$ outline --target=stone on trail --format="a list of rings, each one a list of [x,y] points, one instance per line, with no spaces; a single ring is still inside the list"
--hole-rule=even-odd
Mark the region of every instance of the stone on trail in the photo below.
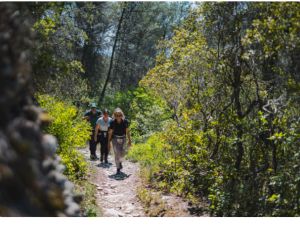
[[[111,208],[109,209],[104,210],[106,211],[105,215],[111,217],[124,217],[125,215],[125,214],[121,212]]]

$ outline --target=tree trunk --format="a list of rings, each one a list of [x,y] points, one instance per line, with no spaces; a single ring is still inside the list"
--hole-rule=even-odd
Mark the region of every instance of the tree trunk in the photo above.
[[[117,43],[119,34],[120,32],[126,7],[126,5],[125,5],[122,10],[122,12],[119,21],[118,26],[115,37],[114,44],[112,50],[111,58],[110,59],[110,63],[107,75],[106,80],[101,93],[98,101],[100,106],[100,104],[101,104],[105,95],[105,92],[110,78],[113,65],[114,56]]]

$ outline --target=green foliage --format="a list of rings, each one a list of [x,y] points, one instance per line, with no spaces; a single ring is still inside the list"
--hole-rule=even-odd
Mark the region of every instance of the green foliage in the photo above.
[[[85,71],[81,61],[75,56],[68,52],[73,52],[77,42],[85,41],[87,37],[85,33],[75,25],[73,20],[65,15],[63,12],[68,12],[69,9],[61,3],[48,3],[46,4],[37,4],[32,7],[33,14],[37,13],[38,14],[35,22],[32,28],[36,35],[38,40],[33,51],[32,65],[33,69],[33,79],[36,91],[45,94],[49,94],[58,98],[75,102],[79,102],[84,101],[88,94],[88,88],[86,79],[83,79],[81,76]]]
[[[110,108],[111,112],[117,107],[121,108],[125,114],[126,118],[130,120],[130,126],[132,135],[136,143],[144,141],[153,133],[156,132],[161,131],[164,125],[171,117],[170,111],[166,105],[165,101],[160,98],[144,88],[138,87],[137,89],[130,90],[123,92],[118,92],[111,96],[106,97],[102,108],[105,108],[105,106],[112,106],[115,108]]]
[[[131,129],[132,135],[135,141],[136,142],[140,142],[144,141],[153,133],[161,131],[163,128],[165,123],[171,118],[171,114],[167,107],[165,102],[161,98],[153,96],[153,93],[142,88],[137,88],[132,92],[134,97],[133,98],[130,105],[131,115],[132,121],[131,125]]]
[[[53,121],[46,129],[47,133],[54,135],[58,139],[59,147],[57,151],[58,154],[61,158],[63,163],[66,167],[65,173],[71,180],[83,178],[85,176],[87,169],[87,165],[85,160],[83,156],[78,152],[76,148],[83,147],[86,145],[86,141],[90,138],[90,126],[87,122],[82,120],[75,107],[67,103],[59,101],[51,96],[45,95],[38,95],[37,98],[39,103],[49,114]]]
[[[211,214],[221,216],[296,216],[300,215],[299,200],[300,175],[299,170],[299,97],[298,80],[299,72],[298,65],[295,60],[300,49],[296,46],[299,40],[299,4],[281,3],[205,3],[200,7],[193,11],[180,28],[176,30],[174,37],[170,40],[160,43],[160,53],[157,57],[156,65],[139,84],[163,100],[174,114],[174,122],[169,122],[164,126],[163,131],[153,136],[164,146],[163,150],[154,146],[155,152],[162,152],[169,158],[164,162],[157,163],[150,148],[151,136],[146,142],[135,147],[136,159],[158,166],[156,174],[151,175],[156,178],[158,186],[193,199],[207,198],[210,203]]]
[[[273,3],[223,2],[221,3],[204,3],[190,13],[181,26],[174,31],[166,25],[178,24],[182,16],[175,17],[168,9],[180,10],[177,5],[145,5],[138,3],[127,4],[126,11],[114,64],[110,92],[120,87],[122,91],[112,94],[104,99],[101,109],[106,107],[113,111],[115,107],[120,107],[131,122],[131,131],[135,143],[129,153],[128,157],[141,163],[151,181],[156,181],[157,187],[185,196],[194,202],[203,198],[209,201],[211,214],[221,216],[300,216],[299,133],[299,98],[300,12],[298,3]],[[73,10],[72,5],[50,4],[39,13],[34,29],[41,41],[34,50],[33,69],[35,76],[35,88],[45,93],[51,93],[59,97],[74,101],[88,101],[87,93],[88,89],[86,80],[80,75],[88,76],[90,88],[94,94],[104,78],[95,79],[95,63],[109,61],[104,57],[97,57],[96,53],[106,50],[98,48],[102,42],[95,37],[103,37],[95,33],[104,31],[108,27],[100,23],[101,19],[90,12],[103,6],[90,3],[77,6],[83,9],[82,13],[72,14],[76,19],[68,18],[67,14]],[[47,129],[57,136],[61,145],[59,152],[63,157],[71,174],[77,174],[82,166],[75,149],[88,138],[87,125],[76,118],[76,109],[44,96],[48,109],[55,122]],[[160,10],[171,16],[170,21],[148,10],[144,13],[145,6],[149,6],[155,11]],[[152,68],[141,81],[138,88],[129,90],[148,68]],[[77,50],[77,46],[83,46],[82,56],[85,60],[79,59]],[[159,39],[158,50],[153,50],[154,43]],[[156,62],[153,68],[153,57],[157,52]],[[160,23],[151,23],[159,18]],[[95,30],[90,27],[102,27]],[[75,138],[73,132],[80,136]]]
[[[52,93],[50,94],[65,101],[80,102],[89,102],[87,81],[79,76],[79,74],[84,72],[82,65],[79,61],[75,60],[70,62],[64,63],[58,63],[56,66],[59,72],[55,73],[55,78],[48,80],[46,84],[41,87],[41,92],[46,93]],[[63,99],[62,98],[63,95]]]
[[[154,173],[159,171],[159,170],[168,158],[167,152],[164,150],[169,147],[163,142],[161,133],[154,133],[145,143],[135,144],[130,148],[130,150],[127,156],[130,160],[135,161],[139,161],[142,166],[148,168],[151,174],[149,176]]]
[[[49,17],[47,17],[45,18],[40,20],[34,24],[33,29],[38,30],[44,31],[42,32],[41,33],[41,37],[45,39],[49,37],[49,35],[54,33],[55,32],[55,28],[56,22],[55,20]]]
[[[117,87],[122,90],[127,90],[136,87],[140,79],[146,74],[148,70],[154,66],[155,60],[155,56],[157,53],[156,45],[158,41],[169,38],[173,32],[174,27],[181,23],[182,19],[188,14],[188,10],[190,6],[190,2],[178,2],[174,3],[164,2],[121,2],[118,7],[125,7],[125,8],[123,21],[120,28],[119,45],[115,55],[115,59],[114,68],[111,81],[114,87]],[[114,13],[117,15],[120,13]]]
[[[118,107],[122,109],[124,113],[127,118],[131,118],[131,111],[129,107],[129,106],[131,102],[134,97],[131,91],[126,91],[124,92],[120,91],[110,95],[107,95],[100,106],[100,107],[104,108],[108,108],[113,114],[113,110]]]

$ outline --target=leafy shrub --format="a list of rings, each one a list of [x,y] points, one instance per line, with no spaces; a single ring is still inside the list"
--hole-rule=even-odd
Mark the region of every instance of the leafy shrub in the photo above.
[[[290,47],[300,40],[295,38],[294,32],[299,31],[299,24],[293,23],[299,20],[299,5],[289,4],[249,4],[247,10],[244,5],[227,3],[223,4],[208,4],[203,5],[194,12],[174,34],[173,38],[162,43],[155,67],[149,71],[140,83],[145,88],[149,89],[157,96],[164,99],[177,115],[177,125],[171,125],[165,130],[163,141],[170,145],[167,163],[163,163],[160,179],[165,181],[172,191],[181,194],[195,196],[200,199],[204,196],[209,199],[211,214],[219,216],[299,216],[300,212],[299,192],[300,188],[299,157],[299,97],[299,92],[297,67],[293,60],[285,60],[294,57]],[[247,24],[240,23],[238,33],[231,32],[240,16],[255,15]],[[245,50],[242,55],[237,51],[228,52],[227,46],[241,47]],[[220,49],[220,38],[225,30],[231,38],[225,38]],[[223,24],[226,29],[218,32],[218,27],[212,24]],[[238,6],[246,10],[236,10],[236,16],[231,11]],[[242,43],[233,41],[236,37],[243,39]],[[232,21],[228,16],[232,15]]]
[[[161,98],[154,96],[151,92],[146,90],[143,88],[137,88],[134,92],[134,97],[131,103],[130,108],[132,112],[132,116],[131,131],[135,142],[137,143],[145,141],[154,133],[161,132],[166,123],[171,119],[171,113],[166,104]]]
[[[66,167],[65,173],[71,180],[83,178],[86,173],[87,169],[87,165],[85,161],[83,156],[76,150],[76,148],[85,146],[86,142],[89,138],[90,134],[90,127],[87,122],[82,120],[80,116],[77,115],[77,109],[73,106],[67,103],[59,101],[56,99],[48,95],[38,95],[37,97],[38,101],[42,108],[46,110],[53,119],[52,123],[46,128],[47,132],[57,137],[59,145],[57,152]]]
[[[130,160],[134,161],[138,161],[141,165],[142,167],[147,168],[148,178],[152,178],[153,173],[159,172],[159,171],[162,166],[168,159],[167,151],[165,150],[170,146],[168,146],[162,141],[162,137],[161,133],[155,133],[144,143],[142,143],[134,144],[129,151],[127,156]]]

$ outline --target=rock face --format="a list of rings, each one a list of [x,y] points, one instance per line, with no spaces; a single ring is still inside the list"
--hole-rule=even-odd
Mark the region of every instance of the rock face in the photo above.
[[[56,146],[55,140],[52,136],[43,134],[41,130],[41,126],[48,122],[47,117],[39,108],[33,105],[32,101],[30,71],[30,66],[28,56],[32,38],[28,18],[21,15],[19,8],[20,4],[12,3],[0,3],[0,216],[75,216],[79,215],[79,208],[72,193],[73,186],[62,174],[63,169],[54,153]]]

